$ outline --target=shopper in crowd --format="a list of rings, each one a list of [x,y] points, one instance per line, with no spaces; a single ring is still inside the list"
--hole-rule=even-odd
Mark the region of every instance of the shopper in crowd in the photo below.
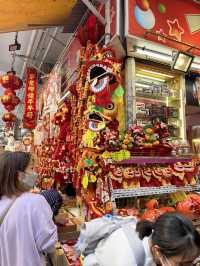
[[[30,193],[29,191],[34,185],[37,176],[34,172],[34,165],[30,154],[22,152],[5,152],[0,155],[0,265],[5,266],[45,266],[45,253],[52,253],[57,240],[57,231],[52,219],[52,212],[50,207],[42,195]]]
[[[76,192],[75,188],[74,188],[72,183],[66,183],[61,189],[61,191],[63,198],[64,199],[68,200],[73,199],[76,197]]]
[[[116,217],[97,219],[85,224],[77,245],[77,251],[85,256],[84,262],[84,266],[152,266],[156,265],[167,266],[185,266],[193,265],[194,260],[200,255],[200,237],[198,233],[195,229],[191,221],[177,213],[169,213],[160,217],[155,224],[147,221],[139,222],[137,223],[132,217],[132,222],[130,218],[122,219]]]
[[[51,190],[45,190],[41,192],[41,196],[42,194],[50,206],[52,210],[53,214],[54,217],[58,215],[60,209],[63,203],[63,199],[61,195],[58,191],[54,189],[49,189]]]
[[[61,192],[57,191],[56,189],[44,190],[41,193],[44,197],[50,206],[52,210],[53,214],[53,219],[56,224],[65,225],[68,221],[66,218],[66,216],[60,215],[59,214],[60,209],[65,199],[66,200],[74,199],[76,195],[76,192],[72,184],[71,183],[67,183],[61,188]]]

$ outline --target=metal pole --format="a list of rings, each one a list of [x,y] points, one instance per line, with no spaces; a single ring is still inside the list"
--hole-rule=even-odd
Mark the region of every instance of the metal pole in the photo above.
[[[106,20],[105,19],[99,12],[92,3],[88,0],[82,0],[82,1],[88,8],[97,18],[104,26],[106,24]]]
[[[39,70],[40,69],[49,51],[53,42],[53,41],[52,37],[51,40],[50,40],[45,52],[42,58],[41,62],[39,66]],[[56,37],[57,31],[58,33],[58,28],[55,28],[55,29],[52,36],[55,37]]]
[[[108,45],[110,41],[110,34],[111,32],[110,23],[111,25],[110,21],[111,23],[110,18],[110,13],[111,9],[110,6],[111,8],[110,0],[108,0],[105,5],[105,17],[106,21],[105,32],[105,45]]]
[[[126,128],[128,128],[133,125],[136,118],[136,102],[135,83],[135,59],[132,57],[128,58],[127,57],[125,64],[125,79],[126,97]]]

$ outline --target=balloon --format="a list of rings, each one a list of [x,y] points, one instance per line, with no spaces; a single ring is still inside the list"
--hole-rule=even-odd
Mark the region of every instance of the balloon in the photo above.
[[[154,28],[155,24],[155,17],[151,9],[147,10],[149,11],[144,11],[137,6],[135,6],[135,8],[134,12],[137,23],[144,29],[150,30]]]
[[[136,0],[136,3],[138,7],[144,11],[146,11],[150,8],[149,1],[147,0]]]
[[[166,6],[164,4],[160,3],[159,2],[158,9],[160,13],[166,13]]]

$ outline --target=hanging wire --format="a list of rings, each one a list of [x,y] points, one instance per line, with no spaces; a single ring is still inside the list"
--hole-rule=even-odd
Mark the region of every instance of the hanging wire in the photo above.
[[[11,71],[14,71],[14,67],[16,56],[16,52],[13,52],[11,56],[12,56],[11,69]]]

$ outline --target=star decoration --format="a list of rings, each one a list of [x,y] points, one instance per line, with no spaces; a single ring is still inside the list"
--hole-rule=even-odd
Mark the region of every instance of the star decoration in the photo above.
[[[169,36],[175,37],[178,41],[181,41],[182,35],[183,33],[184,35],[184,30],[180,25],[178,19],[174,19],[173,21],[167,20],[167,23],[169,27]]]
[[[160,29],[155,32],[158,34],[158,41],[160,41],[164,43],[166,42],[166,38],[165,37],[167,36],[164,31],[163,29]]]

